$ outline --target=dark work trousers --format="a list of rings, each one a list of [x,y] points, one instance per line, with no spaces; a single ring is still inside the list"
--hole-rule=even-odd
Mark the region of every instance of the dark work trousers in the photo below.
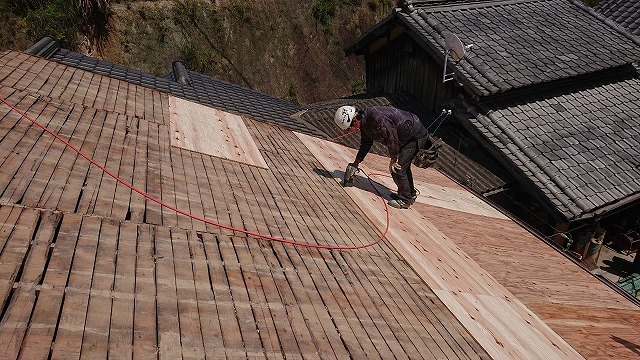
[[[417,194],[414,186],[411,168],[412,162],[417,153],[427,142],[428,138],[425,137],[420,139],[413,139],[402,146],[398,155],[397,163],[401,166],[401,170],[396,173],[392,173],[392,177],[398,189],[398,197],[402,200],[409,203],[412,203]]]

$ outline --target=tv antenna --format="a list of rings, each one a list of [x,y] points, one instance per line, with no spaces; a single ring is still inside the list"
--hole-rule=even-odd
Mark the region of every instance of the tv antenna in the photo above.
[[[443,83],[454,79],[454,73],[447,73],[447,69],[448,59],[450,55],[454,61],[458,61],[464,58],[466,51],[472,47],[472,44],[465,46],[458,37],[454,34],[448,31],[443,31],[442,34],[444,38],[445,42],[445,59],[443,73]]]

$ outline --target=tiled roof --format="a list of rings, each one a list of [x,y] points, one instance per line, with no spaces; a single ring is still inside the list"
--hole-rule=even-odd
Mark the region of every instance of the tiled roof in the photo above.
[[[626,70],[608,74],[563,86],[557,86],[520,96],[514,95],[507,98],[483,102],[471,110],[471,122],[478,131],[504,153],[511,163],[536,184],[545,197],[568,219],[582,218],[610,205],[616,205],[640,195],[640,75],[635,67],[629,66]]]
[[[425,126],[429,127],[430,132],[437,131],[434,135],[442,138],[445,142],[439,153],[440,157],[435,167],[480,193],[484,193],[504,186],[513,179],[500,165],[496,164],[480,146],[472,146],[476,143],[466,135],[460,127],[450,123],[444,123],[438,128],[440,121],[435,122],[437,117],[411,96],[406,94],[385,94],[381,95],[360,95],[348,98],[313,104],[306,106],[299,115],[303,120],[320,129],[333,138],[338,137],[345,134],[333,123],[333,118],[336,108],[345,105],[352,105],[360,109],[371,106],[393,106],[413,113],[419,116]],[[359,132],[355,134],[341,137],[335,141],[350,147],[358,149],[360,141]],[[383,155],[387,155],[387,149],[376,142],[372,148],[372,152]],[[466,146],[461,147],[460,143],[464,137]]]
[[[640,0],[604,0],[594,7],[595,10],[616,23],[623,27],[632,34],[640,36]]]
[[[422,46],[436,53],[439,59],[444,60],[444,42],[442,33],[447,30],[458,36],[464,45],[473,45],[463,59],[453,65],[459,81],[464,84],[470,93],[479,97],[501,93],[513,89],[593,72],[630,63],[640,59],[640,41],[620,29],[605,22],[599,14],[575,0],[545,0],[517,1],[485,1],[445,4],[415,1],[396,12],[398,20],[408,29],[409,34]],[[375,40],[363,38],[364,42]]]
[[[290,102],[234,84],[207,76],[193,71],[187,71],[191,80],[191,85],[180,85],[171,75],[166,77],[159,77],[130,68],[87,56],[65,49],[61,49],[52,55],[51,59],[70,66],[108,76],[134,84],[154,89],[206,105],[210,105],[227,111],[288,127],[297,131],[313,135],[322,135],[320,132],[290,117],[294,113],[299,110],[298,106]]]

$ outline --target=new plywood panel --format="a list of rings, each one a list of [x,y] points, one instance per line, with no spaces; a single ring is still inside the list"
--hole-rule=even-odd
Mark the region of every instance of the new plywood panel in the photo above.
[[[264,168],[268,167],[240,116],[219,110],[182,99],[169,96],[171,145],[181,148]]]
[[[416,202],[447,209],[499,219],[507,219],[507,217],[502,213],[467,191],[460,189],[455,189],[425,182],[422,182],[414,178],[414,184],[418,194]],[[396,186],[390,175],[375,175],[375,181],[391,189],[395,189]]]
[[[526,359],[533,358],[556,359],[581,359],[581,355],[576,351],[491,276],[415,209],[401,210],[390,208],[390,227],[386,238],[401,254],[433,291],[492,357],[498,359]],[[296,134],[329,172],[333,173],[340,182],[344,165],[353,160],[355,151],[344,146],[301,134]],[[359,181],[357,186],[346,187],[345,190],[373,221],[383,227],[386,221],[385,208],[380,205],[377,193],[366,181]],[[474,203],[467,210],[474,214],[478,208]],[[462,202],[456,206],[460,212],[466,205]],[[373,172],[361,165],[366,174]]]

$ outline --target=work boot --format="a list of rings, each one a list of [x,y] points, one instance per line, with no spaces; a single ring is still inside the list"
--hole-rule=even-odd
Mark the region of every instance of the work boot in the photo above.
[[[411,197],[411,199],[407,202],[411,205],[416,202],[417,196],[418,195],[415,195]],[[396,194],[398,193],[391,193],[390,196],[393,200],[398,200],[401,198]]]
[[[389,206],[400,209],[408,209],[411,205],[412,204],[408,202],[401,199],[397,199],[393,200],[390,200],[388,203]]]

